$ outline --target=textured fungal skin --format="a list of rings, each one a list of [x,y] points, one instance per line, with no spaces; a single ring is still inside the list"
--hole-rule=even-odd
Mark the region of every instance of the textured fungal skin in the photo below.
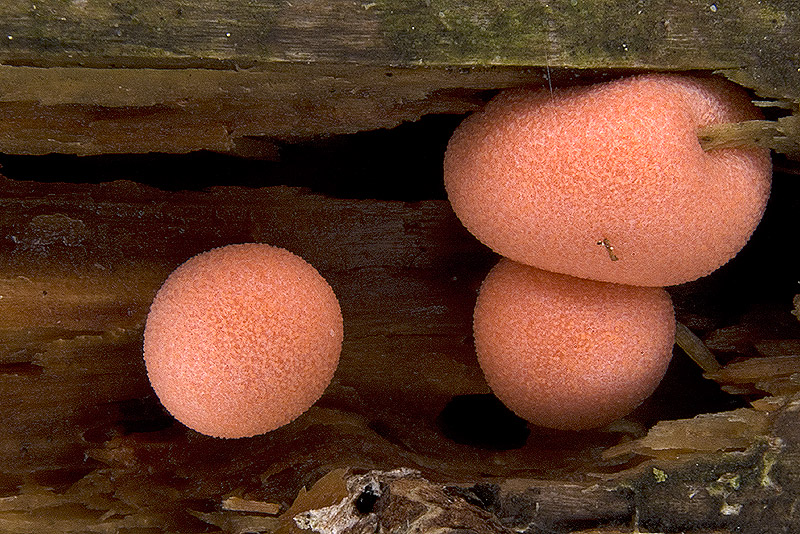
[[[662,288],[629,286],[581,279],[545,271],[503,259],[492,269],[482,285],[474,314],[474,338],[479,362],[489,385],[497,397],[522,418],[540,426],[574,430],[598,427],[627,415],[654,391],[665,373],[672,355],[675,327],[674,313],[670,297]]]
[[[343,322],[339,304],[330,286],[310,264],[286,250],[262,244],[240,244],[214,249],[191,258],[170,275],[156,295],[147,319],[144,336],[144,357],[151,385],[167,410],[186,426],[206,435],[228,438],[248,437],[274,430],[298,417],[319,398],[331,380],[338,363],[343,337]]]
[[[532,266],[583,278],[645,286],[667,286],[694,280],[722,266],[744,246],[760,220],[769,195],[772,166],[768,150],[756,148],[703,151],[696,136],[698,126],[759,118],[759,113],[741,88],[717,78],[693,78],[667,74],[638,76],[592,86],[564,88],[551,94],[548,90],[509,90],[498,95],[481,111],[469,117],[455,130],[444,159],[445,186],[455,213],[470,232],[501,255]]]

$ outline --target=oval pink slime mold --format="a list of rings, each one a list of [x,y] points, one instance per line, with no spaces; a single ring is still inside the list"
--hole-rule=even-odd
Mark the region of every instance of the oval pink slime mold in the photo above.
[[[453,209],[469,231],[501,255],[532,266],[584,278],[643,286],[668,286],[693,280],[722,266],[744,246],[760,220],[770,191],[771,163],[768,149],[744,148],[703,151],[697,137],[698,126],[760,118],[744,90],[721,79],[659,74],[632,77],[586,87],[572,87],[550,92],[546,90],[508,90],[498,95],[481,111],[468,118],[455,130],[444,159],[445,184]]]

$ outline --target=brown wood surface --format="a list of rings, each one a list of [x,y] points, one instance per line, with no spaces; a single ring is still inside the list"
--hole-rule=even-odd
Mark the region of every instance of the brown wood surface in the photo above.
[[[513,65],[588,68],[713,69],[740,69],[771,93],[796,94],[796,65],[789,64],[797,49],[798,6],[790,0],[776,0],[759,4],[741,0],[710,2],[655,0],[631,4],[573,0],[542,2],[497,1],[490,3],[474,2],[382,0],[378,2],[241,0],[100,1],[84,0],[69,1],[43,0],[35,2],[8,2],[0,8],[1,57],[5,64],[42,66],[155,67],[251,68],[274,62],[293,62],[413,66],[418,65]]]
[[[253,144],[251,137],[286,140],[391,127],[427,114],[470,112],[478,107],[489,91],[520,84],[544,87],[594,80],[619,73],[649,71],[716,71],[755,91],[759,98],[795,105],[800,97],[800,10],[793,0],[708,2],[660,0],[632,3],[587,0],[466,2],[352,1],[198,0],[146,1],[44,0],[36,2],[5,2],[0,9],[0,152],[26,154],[57,152],[81,154],[165,152],[178,153],[203,149],[263,156],[275,153],[269,142]],[[797,151],[797,128],[784,123],[769,138],[789,135],[792,142],[768,142],[778,149]]]
[[[778,231],[754,245],[760,269],[727,268],[704,282],[671,289],[680,320],[699,335],[724,366],[706,378],[680,350],[656,395],[628,418],[600,430],[575,433],[528,428],[492,404],[473,353],[470,325],[476,290],[496,257],[465,232],[443,200],[408,202],[332,198],[295,188],[218,187],[202,191],[168,192],[130,182],[65,185],[1,180],[0,198],[0,532],[300,532],[301,526],[325,532],[600,532],[780,533],[798,531],[799,484],[797,322],[786,306],[753,298],[766,281],[792,270]],[[703,133],[709,145],[757,142],[788,154],[797,153],[800,88],[800,7],[792,0],[598,2],[589,0],[467,2],[210,0],[5,2],[0,11],[0,152],[11,154],[185,153],[203,149],[279,160],[282,146],[313,138],[390,128],[434,114],[462,115],[478,109],[499,89],[523,85],[551,88],[646,71],[720,72],[768,102],[768,122]],[[297,421],[267,435],[245,440],[216,440],[190,431],[166,414],[149,386],[141,357],[142,330],[149,303],[164,277],[186,258],[214,246],[257,240],[288,248],[311,262],[329,280],[341,302],[346,324],[342,363],[324,397]],[[794,228],[797,210],[788,205],[768,228]]]
[[[287,187],[252,189],[223,186],[204,191],[166,192],[130,182],[67,185],[3,180],[0,201],[1,255],[0,312],[0,526],[11,532],[74,532],[156,528],[171,532],[293,530],[298,514],[339,504],[347,494],[357,499],[362,489],[345,487],[368,470],[414,469],[388,483],[389,495],[351,526],[357,533],[381,524],[397,533],[412,525],[456,531],[459,526],[479,532],[567,532],[610,524],[668,532],[763,532],[796,527],[791,510],[797,495],[797,388],[788,387],[794,367],[730,364],[717,379],[736,387],[782,381],[780,394],[747,408],[674,422],[676,405],[691,405],[709,393],[692,362],[678,352],[671,372],[656,396],[625,420],[597,431],[574,433],[533,428],[527,440],[511,435],[487,444],[485,434],[517,428],[512,421],[493,427],[494,419],[508,416],[486,408],[487,389],[476,364],[470,337],[471,312],[479,282],[496,258],[462,229],[445,201],[404,202],[334,199]],[[341,302],[346,324],[344,352],[334,380],[319,403],[295,422],[267,435],[243,440],[218,440],[187,430],[162,409],[148,384],[141,356],[142,326],[151,298],[170,270],[195,253],[230,242],[261,241],[288,248],[308,259],[330,281]],[[705,286],[673,291],[682,321],[716,334],[706,338],[720,348],[723,336],[733,336],[736,351],[762,350],[762,357],[787,359],[793,343],[773,340],[798,336],[798,323],[788,310],[752,313],[737,329],[713,328],[720,320],[695,309]],[[323,478],[327,482],[307,496],[300,490]],[[278,506],[280,516],[258,511]]]

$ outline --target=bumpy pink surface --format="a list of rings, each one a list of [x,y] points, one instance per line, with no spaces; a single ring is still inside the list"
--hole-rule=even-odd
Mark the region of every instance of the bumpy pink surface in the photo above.
[[[189,259],[169,276],[155,297],[148,316],[144,336],[144,356],[150,381],[161,402],[178,420],[196,431],[212,436],[230,438],[246,437],[271,431],[295,419],[318,399],[331,380],[337,365],[343,340],[343,323],[339,304],[330,286],[310,264],[286,250],[262,244],[243,244],[214,249]]]
[[[484,110],[466,119],[452,136],[444,161],[445,184],[453,209],[469,231],[501,255],[529,265],[584,278],[646,286],[664,286],[682,283],[710,273],[733,257],[746,243],[761,217],[770,191],[771,160],[767,149],[727,149],[704,152],[697,139],[698,126],[758,118],[759,114],[741,89],[722,80],[671,75],[644,75],[591,86],[555,90],[511,90],[496,96]],[[614,247],[614,262],[602,240]]]
[[[675,327],[673,308],[668,294],[661,288],[629,286],[581,279],[545,271],[503,259],[489,274],[482,285],[474,316],[474,335],[479,362],[489,385],[498,398],[520,416],[537,425],[561,429],[583,429],[601,426],[626,415],[651,394],[662,379],[672,355]]]

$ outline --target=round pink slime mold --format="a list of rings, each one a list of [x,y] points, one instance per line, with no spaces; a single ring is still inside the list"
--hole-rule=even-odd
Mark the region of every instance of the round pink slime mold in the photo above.
[[[330,286],[310,264],[286,250],[262,244],[240,244],[214,249],[191,258],[172,273],[156,295],[148,316],[144,336],[144,356],[150,381],[161,402],[179,421],[198,432],[216,437],[233,438],[246,437],[268,432],[288,423],[304,412],[320,397],[332,378],[340,355],[343,337],[343,323],[339,304]]]
[[[671,358],[675,329],[674,313],[670,297],[662,288],[640,287],[585,280],[546,271],[503,259],[491,271],[482,285],[474,313],[474,334],[479,363],[490,387],[498,398],[521,417],[537,425],[561,429],[582,429],[598,427],[628,414],[654,391],[665,373]]]

